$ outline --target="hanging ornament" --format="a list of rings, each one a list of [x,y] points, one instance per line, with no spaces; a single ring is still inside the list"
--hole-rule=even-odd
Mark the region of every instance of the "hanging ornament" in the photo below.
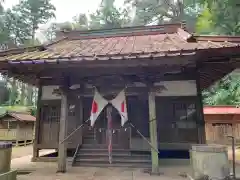
[[[118,111],[121,117],[121,124],[123,127],[125,123],[126,123],[128,119],[127,109],[126,102],[126,97],[125,92],[123,89],[116,97],[116,98],[111,101],[111,103]]]
[[[108,101],[102,97],[96,89],[95,88],[95,92],[92,104],[91,114],[90,118],[91,124],[92,127],[95,123],[95,122],[102,111],[107,105],[109,103],[113,105],[113,107],[115,107],[119,113],[121,117],[121,124],[123,127],[126,122],[127,122],[128,118],[127,110],[126,99],[125,91],[123,89],[113,100],[109,101]]]
[[[108,103],[108,101],[103,98],[95,88],[95,92],[92,104],[91,114],[90,118],[91,124],[92,127],[94,125],[96,120],[104,108]]]

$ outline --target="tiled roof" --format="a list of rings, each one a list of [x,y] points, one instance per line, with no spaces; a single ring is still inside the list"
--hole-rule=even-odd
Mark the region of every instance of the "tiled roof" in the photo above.
[[[72,61],[87,60],[96,60],[119,59],[126,59],[150,57],[172,56],[181,55],[187,55],[195,53],[198,49],[220,48],[227,47],[236,47],[238,44],[227,42],[198,41],[190,34],[182,29],[180,24],[170,24],[170,25],[139,27],[117,29],[101,31],[75,31],[63,33],[64,38],[46,46],[41,46],[15,50],[11,50],[0,53],[0,61],[30,61],[36,63],[43,61],[51,62],[56,60],[67,60],[71,59]]]
[[[27,122],[32,121],[36,121],[36,118],[35,117],[31,115],[26,113],[14,112],[6,112],[6,113],[1,115],[0,118],[2,118],[7,115],[11,116],[17,120],[20,121],[29,121]]]
[[[240,108],[239,108],[232,106],[207,106],[205,107],[204,108],[204,114],[207,115],[222,114],[240,114]]]
[[[20,121],[36,121],[36,118],[33,116],[29,114],[19,113],[10,113],[8,114]]]

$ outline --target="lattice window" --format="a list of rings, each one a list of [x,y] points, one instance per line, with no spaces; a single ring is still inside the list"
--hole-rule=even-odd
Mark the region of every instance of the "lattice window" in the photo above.
[[[174,106],[173,110],[175,122],[177,126],[177,128],[182,129],[191,129],[196,128],[196,122],[197,118],[196,109],[196,105],[195,103],[185,102],[174,102],[173,106]]]
[[[41,119],[46,122],[59,122],[60,118],[60,107],[56,105],[44,105],[42,108],[42,117]]]

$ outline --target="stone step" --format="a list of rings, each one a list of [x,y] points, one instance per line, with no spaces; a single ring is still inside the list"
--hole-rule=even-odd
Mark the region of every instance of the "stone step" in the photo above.
[[[89,155],[96,156],[94,155],[103,156],[108,156],[108,150],[106,149],[107,150],[99,151],[100,150],[93,151],[89,150],[91,151],[81,151],[81,149],[78,153],[78,155],[89,156],[87,155],[91,156]],[[113,155],[126,156],[131,156],[131,153],[127,151],[123,151],[119,150],[121,151],[113,151],[112,153]]]
[[[92,139],[83,139],[83,144],[96,144],[96,140]]]
[[[140,164],[151,163],[151,160],[147,159],[131,159],[117,158],[113,158],[112,161],[113,164],[120,164],[124,163],[135,164]],[[109,158],[107,157],[103,157],[95,159],[89,158],[90,159],[85,158],[81,158],[80,156],[76,157],[75,163],[76,162],[80,162],[85,163],[89,162],[99,164],[109,164]]]
[[[94,137],[96,135],[93,133],[86,133],[88,134],[84,134],[83,137],[83,138],[90,137]]]
[[[108,147],[108,145],[106,144],[98,144],[92,143],[94,144],[87,144],[89,143],[85,144],[85,143],[81,145],[81,149],[107,149]],[[115,149],[122,149],[118,146],[120,145],[112,145],[112,148]]]
[[[84,139],[91,139],[92,138],[93,140],[95,135],[93,134],[86,134],[88,135],[84,135],[83,138]]]
[[[104,152],[108,152],[108,150],[106,146],[98,146],[94,147],[88,146],[90,147],[85,146],[83,148],[82,146],[79,150],[79,152],[92,152],[90,153],[97,152],[95,153]],[[122,152],[120,153],[125,152],[125,153],[128,152],[130,151],[128,149],[124,149],[116,147],[113,147],[112,152]]]
[[[115,159],[135,160],[151,160],[150,156],[142,155],[132,155],[129,153],[130,154],[122,153],[124,154],[118,153],[113,153],[112,156]],[[101,154],[93,153],[82,153],[80,152],[77,156],[77,158],[86,159],[95,159],[104,158],[108,158],[108,153]]]
[[[84,162],[76,162],[72,165],[75,166],[91,167],[116,167],[125,168],[123,167],[128,168],[139,168],[137,169],[146,168],[151,168],[151,164],[144,164],[140,163],[136,164],[122,163],[115,163],[111,164],[107,163],[109,164],[105,163],[100,163]]]

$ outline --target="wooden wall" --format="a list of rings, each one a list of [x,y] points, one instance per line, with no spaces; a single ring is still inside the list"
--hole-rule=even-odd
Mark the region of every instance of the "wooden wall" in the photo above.
[[[59,129],[60,111],[61,101],[59,100],[41,100],[40,119],[39,136],[37,144],[38,148],[54,149],[58,147],[59,139]],[[68,127],[67,134],[69,134],[74,130],[80,125],[82,124],[82,121],[80,117],[80,103],[77,98],[73,97],[69,97],[68,102],[69,111],[68,114]],[[82,130],[80,130],[67,140],[68,148],[76,148],[79,143],[81,144],[82,140],[81,138]]]
[[[33,140],[34,136],[34,122],[19,122],[18,124],[18,128],[17,137],[18,141],[27,140]]]
[[[162,90],[157,93],[156,103],[158,127],[158,135],[160,143],[197,143],[198,139],[196,121],[196,111],[195,107],[196,99],[196,85],[195,81],[172,81],[168,82],[164,82],[158,83],[163,87]],[[38,148],[58,148],[59,119],[60,113],[61,97],[51,93],[55,89],[59,86],[44,86],[41,99],[40,135],[38,144]],[[141,93],[138,95],[127,95],[127,105],[129,121],[146,137],[149,138],[149,126],[148,103],[148,98],[147,93]],[[74,112],[69,112],[68,127],[68,134],[78,126],[81,122],[76,114],[80,112],[77,107],[79,100],[77,94],[75,97],[71,97],[68,105],[74,107]],[[87,120],[90,115],[91,105],[93,97],[83,97],[83,120]],[[80,144],[82,132],[78,133],[68,140],[68,148],[75,148],[79,142]],[[142,139],[134,128],[131,131],[133,140],[136,138]],[[184,118],[181,121],[179,116],[188,116]],[[97,120],[96,125],[99,124]],[[179,106],[177,110],[175,109]]]
[[[34,136],[33,131],[34,133],[34,122],[16,121],[14,118],[10,117],[5,117],[7,118],[2,118],[2,120],[0,122],[0,140],[20,141],[31,140],[33,140]],[[9,120],[9,124],[8,122]]]
[[[230,143],[230,139],[225,136],[229,135],[234,136],[238,144],[239,142],[240,144],[240,115],[205,115],[205,119],[206,123],[205,125],[206,139],[208,143],[213,143],[228,144]]]

